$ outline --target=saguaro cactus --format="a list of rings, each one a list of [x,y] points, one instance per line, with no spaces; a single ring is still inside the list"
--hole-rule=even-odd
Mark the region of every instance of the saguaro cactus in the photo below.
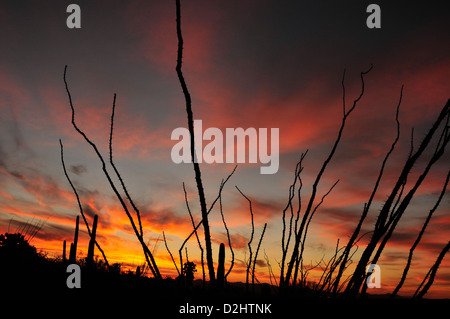
[[[67,262],[66,255],[66,240],[64,240],[63,243],[63,253],[62,257],[63,263],[66,263]]]
[[[96,232],[98,220],[98,215],[95,215],[94,218],[91,234],[91,238],[89,244],[87,259],[87,264],[88,266],[92,266],[93,264],[94,256],[94,252],[96,237]]]
[[[219,289],[223,288],[224,284],[225,264],[225,246],[222,242],[220,245],[219,252],[219,258],[217,272],[217,286]]]
[[[69,264],[71,261],[71,257],[73,253],[73,243],[70,243],[69,254]]]
[[[136,271],[135,273],[138,278],[139,276],[140,278],[141,274],[140,266],[137,266]]]
[[[69,263],[76,263],[76,255],[78,238],[79,224],[79,216],[77,216],[76,220],[76,224],[74,237],[74,241],[71,245],[69,257]]]

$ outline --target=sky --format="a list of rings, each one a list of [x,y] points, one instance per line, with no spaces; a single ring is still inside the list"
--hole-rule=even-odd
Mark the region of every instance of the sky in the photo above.
[[[383,159],[396,135],[395,113],[402,85],[404,89],[399,115],[401,130],[400,140],[388,164],[373,206],[362,230],[371,231],[381,205],[388,195],[409,152],[412,127],[414,131],[414,144],[418,145],[449,97],[450,81],[449,13],[440,2],[426,5],[418,1],[376,1],[381,9],[381,29],[369,29],[366,24],[368,1],[191,1],[182,1],[182,29],[184,40],[183,72],[191,95],[194,118],[202,121],[203,128],[279,128],[279,170],[274,174],[260,174],[260,164],[241,163],[223,190],[223,208],[236,256],[235,266],[229,280],[244,281],[251,219],[247,200],[236,190],[235,185],[252,201],[256,236],[258,240],[265,222],[267,227],[257,264],[256,275],[261,282],[269,282],[267,260],[278,275],[281,256],[282,211],[286,205],[295,168],[302,152],[308,151],[302,174],[304,202],[308,199],[313,181],[335,140],[342,118],[342,79],[344,70],[347,109],[361,91],[360,72],[374,67],[365,77],[365,93],[349,118],[338,149],[318,188],[318,199],[339,179],[338,183],[312,220],[305,250],[305,263],[315,264],[332,257],[338,238],[342,244],[348,240],[370,195]],[[113,96],[117,94],[113,147],[115,161],[133,198],[141,211],[145,239],[152,249],[163,276],[175,276],[176,272],[162,241],[162,230],[166,234],[168,244],[174,254],[192,230],[184,199],[183,181],[195,221],[200,222],[200,209],[192,164],[175,164],[171,158],[173,129],[187,126],[184,97],[175,71],[177,43],[174,1],[76,1],[81,9],[81,29],[68,29],[66,7],[74,1],[18,1],[1,1],[0,8],[0,227],[0,233],[16,231],[28,223],[43,225],[32,244],[52,256],[61,256],[63,240],[72,241],[78,205],[61,166],[59,139],[64,143],[65,162],[91,224],[94,214],[100,215],[97,237],[110,263],[118,262],[132,268],[144,263],[144,256],[127,218],[101,170],[101,164],[93,151],[71,125],[71,114],[63,79],[65,64],[78,125],[96,144],[107,159],[110,118]],[[398,282],[409,251],[429,211],[437,200],[449,168],[448,150],[431,171],[415,196],[378,263],[382,272],[382,287],[377,293],[391,292]],[[450,238],[450,199],[446,193],[415,253],[411,270],[400,294],[412,295]],[[208,207],[217,196],[221,181],[233,170],[235,163],[201,164],[201,168]],[[442,263],[428,297],[450,297],[450,260],[448,256]],[[217,205],[210,216],[214,257],[218,254],[219,243],[228,241]],[[79,256],[86,255],[88,235],[84,225],[80,229]],[[194,239],[187,244],[189,256],[199,267],[199,250]],[[425,163],[425,157],[411,173],[416,176]],[[317,267],[310,275],[312,281],[322,273]],[[229,267],[230,253],[227,244],[226,261]]]

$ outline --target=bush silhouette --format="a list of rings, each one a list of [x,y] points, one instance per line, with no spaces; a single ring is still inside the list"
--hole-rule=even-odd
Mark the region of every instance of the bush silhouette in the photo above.
[[[18,233],[7,233],[0,235],[0,256],[3,258],[13,257],[18,258],[22,257],[29,258],[37,257],[38,255],[37,251],[35,247],[29,244],[29,243],[22,234]]]
[[[191,287],[193,283],[194,278],[194,274],[197,270],[196,271],[196,266],[194,262],[185,262],[184,265],[182,272],[183,277],[185,281],[185,283],[187,287]]]

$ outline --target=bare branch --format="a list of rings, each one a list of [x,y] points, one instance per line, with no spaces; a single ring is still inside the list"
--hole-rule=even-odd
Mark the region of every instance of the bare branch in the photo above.
[[[114,119],[116,100],[116,94],[114,94],[111,119],[109,145],[110,163],[114,170],[120,182],[124,192],[128,200],[132,206],[136,213],[138,220],[140,235],[143,236],[143,232],[140,214],[139,210],[137,207],[129,194],[122,177],[121,176],[113,161],[112,143],[113,135],[113,129]]]
[[[164,231],[162,232],[165,245],[166,249],[168,252],[176,269],[179,276],[181,275],[181,274],[178,268],[171,252],[168,246]]]
[[[418,244],[419,244],[422,237],[432,216],[436,210],[439,206],[444,195],[449,181],[450,175],[450,171],[449,171],[446,178],[443,188],[435,204],[429,213],[423,225],[421,230],[418,235],[410,250],[408,257],[407,263],[405,267],[400,281],[396,287],[391,295],[391,298],[395,297],[398,293],[404,283],[405,280],[410,267],[414,251]]]
[[[234,265],[234,261],[235,257],[233,248],[232,247],[230,235],[229,230],[226,223],[223,212],[222,198],[221,191],[219,193],[220,197],[219,198],[220,211],[223,223],[226,230],[229,247],[232,255],[231,263],[230,267],[224,277],[225,280],[225,282]],[[223,181],[222,180],[221,188],[222,190],[222,184],[225,182]]]
[[[337,292],[339,286],[339,282],[342,275],[346,266],[350,250],[353,246],[354,242],[358,236],[363,223],[367,215],[371,205],[379,186],[382,176],[383,176],[385,167],[388,160],[395,148],[400,136],[400,132],[399,111],[403,95],[403,84],[400,91],[400,96],[396,111],[396,123],[397,125],[396,136],[382,163],[378,176],[371,194],[368,201],[364,207],[363,212],[357,225],[345,249],[342,262],[339,269],[334,285],[333,289],[333,293]]]
[[[294,175],[294,180],[289,189],[289,195],[288,202],[283,212],[282,220],[283,224],[282,237],[282,259],[280,265],[281,270],[280,273],[280,286],[284,280],[284,270],[287,254],[289,248],[290,242],[292,235],[292,224],[294,215],[292,201],[295,196],[295,188],[298,181],[299,184],[297,193],[298,195],[298,207],[295,222],[294,233],[297,233],[298,228],[298,224],[301,208],[301,191],[303,183],[300,175],[303,170],[302,163],[308,152],[308,149],[306,152],[302,153],[299,161],[297,162]],[[287,230],[286,229],[286,213],[287,209],[290,209],[291,215],[289,222],[289,228],[288,233],[287,240],[285,239]]]
[[[210,280],[211,285],[214,286],[215,280],[215,272],[214,268],[211,243],[211,239],[206,201],[201,175],[200,167],[197,161],[195,149],[195,143],[194,124],[193,113],[191,103],[191,98],[182,71],[183,45],[183,40],[181,26],[181,9],[180,0],[176,0],[176,13],[177,33],[178,43],[177,60],[176,71],[184,95],[188,120],[188,128],[190,133],[191,151],[191,157],[194,169],[196,182],[200,203],[204,233],[206,250],[206,256]]]
[[[252,251],[251,244],[253,240],[254,232],[254,220],[253,216],[252,203],[250,199],[236,186],[235,187],[239,192],[249,203],[249,208],[251,216],[251,235],[250,239],[248,243],[249,253],[249,258],[247,263],[246,282],[246,288],[248,291],[249,279],[249,275],[252,259]]]
[[[256,250],[254,259],[253,263],[252,276],[252,280],[253,292],[255,288],[254,284],[255,278],[255,270],[257,258],[261,244],[262,240],[264,236],[265,230],[266,232],[267,223],[265,223],[264,226],[260,239],[258,243],[257,249]]]
[[[450,247],[450,240],[440,253],[435,263],[430,269],[427,275],[415,293],[413,297],[413,298],[417,298],[419,299],[421,298],[426,294],[433,283],[437,272],[442,261],[447,252],[449,251]],[[418,289],[423,286],[424,287],[420,290]],[[428,278],[428,281],[425,280]]]
[[[197,231],[195,227],[195,223],[190,209],[188,200],[187,196],[187,192],[183,181],[183,189],[185,197],[185,202],[191,221],[192,224],[194,228],[194,231],[201,254],[202,276],[203,274],[203,284],[205,284],[205,277],[204,258],[204,251],[201,244]],[[183,270],[183,265],[181,252],[182,248],[180,248],[180,259],[181,267]]]
[[[97,147],[87,136],[84,132],[80,130],[76,124],[75,119],[75,111],[72,100],[68,85],[66,78],[67,68],[66,64],[64,71],[64,80],[66,91],[68,96],[69,102],[72,112],[72,124],[75,129],[85,140],[93,149],[100,161],[102,166],[102,170],[108,181],[112,189],[122,206],[129,220],[135,234],[141,245],[143,249],[146,260],[155,278],[161,279],[160,273],[152,254],[145,243],[137,228],[125,202],[120,194],[111,178],[111,177],[106,168],[106,164],[102,156]]]
[[[221,192],[226,183],[231,177],[233,175],[237,168],[237,165],[236,165],[233,170],[223,182],[219,188],[219,193],[218,195],[211,206],[207,212],[207,214],[208,216],[214,206],[215,203],[219,200]],[[181,249],[184,247],[187,242],[191,237],[197,230],[203,222],[203,218],[194,228],[194,229],[190,234],[184,241],[180,248]]]
[[[269,273],[269,276],[270,284],[273,285],[272,279],[272,277],[275,283],[275,286],[278,286],[278,283],[275,274],[273,272],[268,255],[267,256],[265,249],[264,252],[264,258],[265,258]]]
[[[301,249],[298,257],[296,261],[294,277],[293,279],[295,284],[296,281],[299,267],[299,263],[302,261],[305,244],[308,231],[311,220],[317,210],[321,205],[324,201],[325,199],[339,182],[339,180],[337,180],[331,187],[328,191],[328,192],[323,195],[320,201],[315,207],[310,215],[308,220],[303,234],[303,238],[301,242]],[[301,273],[303,277],[303,270]],[[302,277],[302,282],[304,282],[303,278]]]
[[[71,180],[68,174],[65,166],[64,157],[63,144],[60,138],[59,143],[60,141],[61,158],[62,166],[66,177],[76,197],[80,212],[81,216],[82,216],[86,226],[89,236],[92,237],[91,234],[90,228],[84,213],[78,193]],[[109,264],[105,254],[103,250],[100,246],[98,242],[95,239],[95,244],[101,253],[106,264],[109,269]]]
[[[445,140],[429,161],[427,166],[417,180],[414,186],[405,197],[397,209],[395,214],[388,220],[390,210],[400,188],[404,183],[413,167],[416,162],[423,153],[430,143],[433,137],[444,119],[448,117],[450,110],[450,99],[446,104],[421,143],[418,148],[407,160],[388,198],[385,202],[379,214],[374,233],[368,245],[364,251],[356,267],[355,272],[346,288],[345,293],[346,297],[352,297],[356,295],[363,283],[366,276],[365,272],[365,268],[369,261],[372,254],[380,240],[384,235],[383,242],[379,247],[378,251],[374,259],[378,258],[382,251],[383,247],[392,233],[398,221],[411,201],[412,197],[424,179],[427,175],[429,170],[440,157],[444,153],[445,147],[450,140],[446,138]],[[442,134],[446,137],[447,127],[444,127]],[[387,231],[390,232],[384,236]]]
[[[341,126],[339,130],[338,135],[330,152],[328,156],[325,160],[320,170],[317,175],[314,183],[313,183],[311,195],[301,223],[299,231],[296,233],[294,249],[293,250],[284,282],[285,286],[289,285],[290,280],[294,266],[299,258],[299,248],[303,233],[305,227],[312,209],[313,204],[315,200],[316,195],[318,186],[323,175],[329,163],[332,159],[335,153],[341,139],[343,131],[345,127],[346,121],[348,117],[352,112],[362,97],[365,89],[364,76],[373,68],[372,64],[367,71],[360,73],[361,85],[361,90],[360,94],[354,101],[352,107],[343,115]]]

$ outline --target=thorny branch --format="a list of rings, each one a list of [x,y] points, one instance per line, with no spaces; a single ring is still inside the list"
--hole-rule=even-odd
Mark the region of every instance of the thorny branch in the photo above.
[[[65,166],[64,157],[63,144],[60,138],[59,143],[60,141],[61,158],[62,166],[66,177],[76,197],[80,212],[82,216],[86,226],[89,236],[90,238],[91,236],[91,231],[83,210],[81,202],[78,193],[71,180],[68,174]],[[95,244],[101,253],[105,262],[106,265],[109,269],[109,264],[105,254],[103,250],[100,246],[96,239]]]

